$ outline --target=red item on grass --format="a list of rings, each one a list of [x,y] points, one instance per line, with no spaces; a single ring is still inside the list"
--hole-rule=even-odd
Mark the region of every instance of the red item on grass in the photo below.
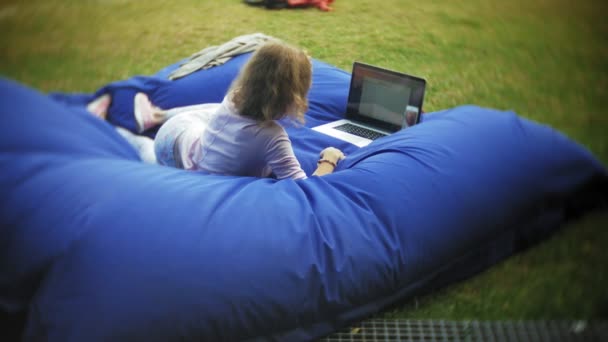
[[[309,5],[315,6],[324,11],[331,11],[332,9],[329,5],[335,0],[287,0],[287,3],[291,6],[311,6]]]

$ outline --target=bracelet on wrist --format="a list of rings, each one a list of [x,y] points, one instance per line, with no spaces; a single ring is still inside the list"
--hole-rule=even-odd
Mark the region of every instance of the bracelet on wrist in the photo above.
[[[333,168],[336,168],[336,163],[327,159],[319,159],[317,163],[319,166],[322,163],[327,163],[333,166]]]

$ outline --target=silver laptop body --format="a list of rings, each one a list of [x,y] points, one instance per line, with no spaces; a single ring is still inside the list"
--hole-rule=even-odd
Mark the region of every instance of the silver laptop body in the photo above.
[[[354,62],[345,119],[314,127],[315,130],[361,147],[367,145],[376,139],[393,133],[416,124],[420,121],[420,115],[424,97],[426,81],[421,78],[373,66],[358,62]]]

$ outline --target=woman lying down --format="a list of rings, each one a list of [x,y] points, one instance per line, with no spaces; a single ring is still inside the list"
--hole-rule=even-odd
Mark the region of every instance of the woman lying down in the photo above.
[[[301,50],[281,42],[270,42],[260,47],[245,65],[231,86],[226,96],[221,103],[195,105],[164,110],[153,105],[145,93],[138,93],[134,99],[134,113],[137,129],[140,133],[157,125],[161,126],[154,140],[134,134],[120,126],[115,129],[138,151],[142,161],[191,170],[200,170],[215,174],[263,177],[274,175],[277,179],[303,179],[307,177],[295,156],[286,131],[276,120],[289,118],[300,122],[304,122],[304,114],[308,107],[307,94],[311,85],[312,65],[309,56]],[[313,174],[319,176],[333,172],[337,164],[345,157],[337,148],[329,147],[321,151],[317,167]],[[88,110],[104,120],[112,98],[107,93],[89,104]]]

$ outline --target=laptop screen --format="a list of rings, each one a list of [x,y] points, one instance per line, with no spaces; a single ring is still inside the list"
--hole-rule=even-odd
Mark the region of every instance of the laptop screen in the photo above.
[[[360,63],[354,62],[347,108],[347,119],[361,122],[392,132],[405,128],[418,123],[423,101],[426,82],[420,78]]]

